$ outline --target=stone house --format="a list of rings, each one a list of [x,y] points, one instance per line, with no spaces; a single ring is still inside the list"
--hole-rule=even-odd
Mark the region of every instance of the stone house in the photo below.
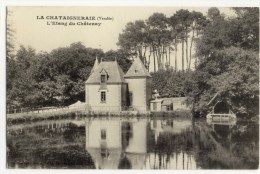
[[[103,61],[99,63],[97,59],[96,60],[90,75],[85,84],[85,100],[87,105],[94,111],[120,111],[125,110],[131,108],[132,110],[145,111],[149,110],[149,104],[151,97],[151,77],[149,73],[139,58],[136,58],[125,75],[123,71],[116,60],[114,61],[109,61],[105,62]]]

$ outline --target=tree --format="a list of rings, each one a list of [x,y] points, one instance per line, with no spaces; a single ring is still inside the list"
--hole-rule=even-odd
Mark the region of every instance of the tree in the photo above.
[[[7,16],[6,33],[6,51],[7,61],[14,58],[15,44],[14,46],[15,36],[15,31],[13,27],[13,24],[11,19],[12,15],[12,12],[9,10],[7,10]]]
[[[192,56],[192,53],[193,43],[196,35],[196,38],[198,38],[204,28],[206,27],[207,23],[206,17],[200,12],[193,11],[190,13],[190,17],[192,21],[191,27],[192,37],[191,35],[190,48],[190,54],[188,66],[188,69],[190,69]],[[196,67],[197,65],[197,59],[196,57],[195,66]]]
[[[148,33],[150,41],[150,46],[152,50],[154,58],[154,63],[157,58],[158,71],[160,69],[164,69],[165,67],[165,59],[167,59],[167,57],[165,57],[167,52],[166,50],[169,46],[171,42],[171,34],[169,30],[168,29],[168,20],[164,14],[160,13],[154,13],[148,18],[147,23],[147,24],[149,28],[149,33]]]
[[[204,61],[208,59],[212,59],[213,56],[217,56],[215,51],[221,49],[225,48],[223,47],[228,47],[231,45],[230,40],[230,38],[228,36],[227,30],[229,27],[229,22],[223,18],[219,18],[216,18],[216,20],[210,22],[205,28],[202,33],[202,36],[198,39],[196,43],[197,55],[199,57],[199,61],[202,61],[197,63],[203,63],[202,60]]]
[[[179,34],[181,39],[182,49],[182,71],[184,71],[184,43],[186,43],[186,61],[187,67],[189,63],[188,52],[188,39],[189,35],[188,34],[190,30],[190,26],[192,22],[191,18],[190,13],[188,10],[180,9],[182,10],[178,10],[174,15],[175,20],[177,23],[177,27],[179,28],[180,34]]]
[[[238,15],[238,17],[226,19],[218,13],[218,10],[214,8],[209,10],[210,23],[206,26],[197,42],[196,46],[198,51],[196,56],[199,56],[199,61],[196,70],[189,81],[189,85],[196,90],[190,90],[189,95],[193,99],[194,105],[194,109],[198,109],[202,110],[206,108],[206,103],[218,92],[224,98],[229,98],[235,110],[239,113],[247,113],[249,117],[259,115],[258,105],[259,91],[258,87],[259,83],[259,69],[258,50],[257,48],[259,45],[254,38],[258,35],[255,31],[259,32],[259,15],[257,20],[249,20],[247,15]],[[259,11],[254,8],[248,8],[244,14],[249,14],[256,17]],[[258,27],[258,29],[250,30],[252,38],[248,37],[248,31],[244,32],[242,28],[247,28],[252,26]],[[253,23],[257,21],[257,25]]]
[[[130,54],[124,51],[126,50],[120,49],[116,51],[112,50],[110,50],[104,53],[104,57],[102,58],[106,61],[114,61],[116,60],[124,72],[125,73],[127,72],[130,67],[132,63],[132,61],[130,59],[131,56],[129,55]]]
[[[98,49],[87,48],[79,42],[73,43],[68,47],[64,47],[55,49],[50,52],[49,55],[51,59],[49,66],[51,75],[50,80],[55,82],[59,84],[58,92],[62,91],[62,93],[53,93],[58,95],[52,97],[61,99],[64,104],[72,103],[78,100],[84,101],[84,97],[85,93],[84,83],[87,79],[90,74],[93,65],[96,57],[102,57],[104,54],[102,50]]]
[[[12,15],[11,11],[8,8],[7,12],[7,16],[6,33],[6,89],[7,93],[9,93],[11,92],[14,85],[14,81],[16,77],[16,69],[14,53],[15,49],[14,40],[15,42],[15,31],[14,31],[12,22],[10,19]],[[11,103],[10,95],[9,97],[7,94],[7,103]]]
[[[212,7],[208,9],[207,18],[208,16],[209,20],[214,21],[222,17],[221,16],[219,9],[216,7]]]
[[[232,25],[232,26],[228,33],[233,45],[235,45],[244,49],[251,49],[255,51],[259,51],[259,8],[255,7],[247,7],[243,8],[232,8],[236,11],[237,17],[231,20],[230,25]]]
[[[175,71],[179,70],[178,69],[177,63],[178,57],[177,58],[178,48],[178,43],[180,42],[181,36],[181,30],[179,26],[178,28],[178,20],[176,16],[175,15],[171,16],[168,20],[169,26],[171,27],[170,32],[171,32],[172,44],[174,45],[175,59]]]
[[[148,45],[147,44],[148,38],[147,27],[146,23],[142,20],[136,20],[138,21],[128,23],[123,31],[123,33],[119,34],[118,43],[117,43],[121,49],[125,50],[128,54],[134,56],[138,56],[146,66],[146,54]]]
[[[13,61],[14,66],[12,67],[15,68],[15,73],[12,80],[12,85],[11,87],[7,85],[7,104],[10,106],[21,106],[30,105],[36,101],[32,100],[28,97],[32,94],[35,89],[35,81],[33,78],[33,71],[35,64],[35,50],[30,47],[26,48],[22,45],[19,50],[17,52],[16,57]]]

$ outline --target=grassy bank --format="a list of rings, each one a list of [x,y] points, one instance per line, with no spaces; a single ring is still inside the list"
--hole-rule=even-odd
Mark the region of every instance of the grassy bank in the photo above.
[[[23,113],[17,114],[7,115],[7,124],[9,125],[27,122],[33,122],[43,120],[67,119],[81,118],[90,117],[98,118],[101,117],[113,117],[128,118],[132,118],[136,117],[141,118],[145,118],[166,117],[186,117],[184,118],[190,117],[190,111],[186,111],[166,112],[152,112],[148,111],[146,112],[130,111],[110,112],[85,112],[85,110],[81,110],[77,109],[73,110],[72,108],[72,110],[68,110],[55,112],[51,113]]]

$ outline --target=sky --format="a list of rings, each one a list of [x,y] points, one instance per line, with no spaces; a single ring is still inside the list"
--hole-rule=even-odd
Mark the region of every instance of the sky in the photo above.
[[[136,20],[145,20],[155,12],[163,13],[168,17],[172,16],[175,12],[182,8],[166,7],[36,7],[12,6],[7,9],[9,14],[12,14],[7,18],[7,22],[10,23],[15,31],[15,41],[16,49],[18,49],[19,45],[30,46],[38,52],[41,51],[46,51],[48,52],[56,48],[68,46],[72,43],[77,42],[82,42],[87,47],[100,48],[106,51],[113,49],[114,50],[118,48],[117,44],[119,33],[123,33],[122,32],[128,22],[133,22]],[[94,16],[96,20],[85,20],[88,22],[101,23],[101,26],[77,25],[78,21],[72,20],[57,20],[47,19],[51,16],[85,16],[90,17]],[[234,15],[233,11],[228,8],[223,8],[219,8],[220,12],[225,14],[226,16],[230,16]],[[199,11],[206,15],[208,8],[189,8],[185,7],[184,9]],[[52,25],[52,22],[76,22],[76,25]],[[98,17],[107,18],[112,18],[112,20],[97,20]],[[42,15],[44,19],[39,19]]]

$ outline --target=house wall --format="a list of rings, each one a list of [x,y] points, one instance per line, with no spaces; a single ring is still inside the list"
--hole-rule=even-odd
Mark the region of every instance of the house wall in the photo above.
[[[173,110],[189,110],[190,109],[189,106],[186,105],[185,101],[173,101]]]
[[[152,111],[161,111],[162,109],[161,102],[151,102],[150,105],[150,110]],[[156,110],[154,108],[154,104],[156,104]]]
[[[121,148],[121,122],[120,122],[116,120],[110,120],[109,122],[105,120],[95,120],[91,121],[87,121],[86,124],[86,148],[100,148],[101,146],[102,141],[106,142],[107,148]],[[101,139],[101,130],[105,130],[106,132],[106,138],[105,140]]]
[[[162,111],[173,111],[173,104],[168,104],[170,105],[163,105],[162,107]]]
[[[126,149],[125,151],[128,153],[146,153],[147,151],[147,134],[146,127],[147,129],[147,124],[146,120],[141,120],[137,122],[133,122],[132,127],[133,134],[131,140],[130,138],[129,144]],[[142,130],[144,131],[139,131]]]
[[[152,78],[146,78],[146,105],[147,109],[149,109],[150,103],[150,102],[152,99]]]
[[[121,87],[121,102],[122,110],[125,110],[127,106],[127,84],[125,83],[126,84],[122,84]]]
[[[132,100],[132,104],[133,108],[134,108],[141,111],[145,111],[150,108],[147,107],[147,101],[146,94],[147,96],[146,87],[146,78],[127,78],[125,79],[128,83],[128,86],[129,92],[132,92],[132,96],[133,96]]]
[[[92,85],[86,84],[86,90],[85,88],[86,94],[86,103],[90,105],[91,109],[94,111],[121,111],[122,101],[122,97],[121,93],[122,89],[122,85],[120,84],[107,84],[106,97],[106,102],[101,102],[101,91],[99,91],[100,85],[98,84],[90,84]]]
[[[164,107],[163,105],[161,110],[163,111],[167,111],[167,106],[164,105]]]

